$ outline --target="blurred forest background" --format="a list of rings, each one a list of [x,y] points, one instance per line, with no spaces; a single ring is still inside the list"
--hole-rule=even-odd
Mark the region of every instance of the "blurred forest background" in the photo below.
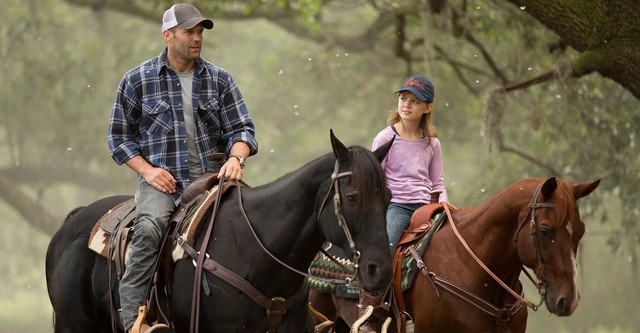
[[[251,186],[269,182],[330,150],[329,132],[331,128],[344,143],[368,146],[397,102],[393,93],[408,74],[428,75],[436,87],[434,118],[443,145],[446,181],[451,202],[461,207],[476,206],[512,182],[527,177],[561,176],[575,183],[602,178],[601,187],[579,205],[588,230],[579,247],[579,281],[583,300],[573,316],[566,318],[551,317],[545,308],[530,313],[528,332],[639,332],[638,285],[640,154],[638,144],[640,117],[640,4],[634,0],[606,1],[506,0],[352,0],[348,1],[286,0],[194,1],[206,16],[214,18],[215,29],[205,32],[204,58],[230,71],[240,86],[256,124],[260,153],[249,159],[245,179]],[[117,84],[126,70],[159,53],[165,45],[160,33],[161,15],[169,5],[165,0],[4,0],[0,18],[0,104],[0,251],[0,332],[51,332],[51,310],[44,280],[44,259],[48,241],[70,210],[108,195],[135,192],[134,173],[112,162],[106,144],[107,123]],[[529,299],[538,300],[535,291],[527,292]]]

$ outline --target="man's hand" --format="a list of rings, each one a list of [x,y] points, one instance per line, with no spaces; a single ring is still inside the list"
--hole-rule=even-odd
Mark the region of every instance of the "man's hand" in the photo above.
[[[227,160],[221,168],[218,174],[218,180],[224,175],[226,180],[242,180],[243,174],[243,170],[238,159],[232,157]]]
[[[154,167],[139,155],[128,160],[125,164],[144,178],[147,183],[160,191],[167,193],[174,193],[176,190],[176,185],[177,181],[166,169]]]
[[[243,165],[241,165],[239,155],[245,159],[249,156],[250,152],[249,146],[245,143],[241,141],[238,141],[233,144],[229,154],[229,158],[220,169],[219,173],[217,178],[220,179],[224,174],[225,180],[242,180],[243,176]]]
[[[172,175],[166,170],[162,168],[152,167],[145,170],[142,175],[147,183],[151,185],[155,188],[162,192],[169,193],[174,193],[176,190],[176,181]]]

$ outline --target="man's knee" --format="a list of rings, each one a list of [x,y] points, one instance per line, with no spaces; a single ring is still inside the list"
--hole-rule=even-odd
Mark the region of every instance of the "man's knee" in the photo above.
[[[159,242],[166,227],[166,223],[157,223],[157,221],[154,221],[147,218],[142,218],[137,220],[134,226],[134,233],[146,239],[153,239],[156,243]]]

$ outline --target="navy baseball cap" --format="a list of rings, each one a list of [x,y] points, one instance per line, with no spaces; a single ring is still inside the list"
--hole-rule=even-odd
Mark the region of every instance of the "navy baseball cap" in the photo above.
[[[412,76],[407,78],[403,84],[396,93],[403,91],[407,91],[413,94],[420,100],[424,102],[432,103],[434,99],[434,93],[435,93],[433,84],[425,77],[421,76]]]
[[[164,12],[161,30],[163,32],[166,30],[178,27],[185,29],[190,29],[200,23],[203,23],[203,27],[207,29],[212,29],[214,25],[213,20],[203,17],[198,9],[190,3],[179,3],[181,4],[176,4]]]

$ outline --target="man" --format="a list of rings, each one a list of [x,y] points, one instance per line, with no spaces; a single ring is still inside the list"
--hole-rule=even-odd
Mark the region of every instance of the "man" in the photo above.
[[[235,81],[228,72],[200,58],[204,29],[213,29],[213,20],[203,17],[198,9],[189,3],[175,4],[164,13],[161,31],[167,46],[160,54],[126,73],[119,85],[110,120],[108,140],[112,158],[119,164],[125,164],[138,174],[137,211],[131,248],[125,273],[120,282],[119,289],[124,329],[129,333],[136,320],[139,307],[144,303],[160,241],[182,191],[207,169],[209,157],[223,152],[229,157],[219,168],[219,177],[224,175],[227,180],[242,179],[245,159],[258,151],[254,125]],[[140,332],[150,332],[156,330],[143,323]]]

